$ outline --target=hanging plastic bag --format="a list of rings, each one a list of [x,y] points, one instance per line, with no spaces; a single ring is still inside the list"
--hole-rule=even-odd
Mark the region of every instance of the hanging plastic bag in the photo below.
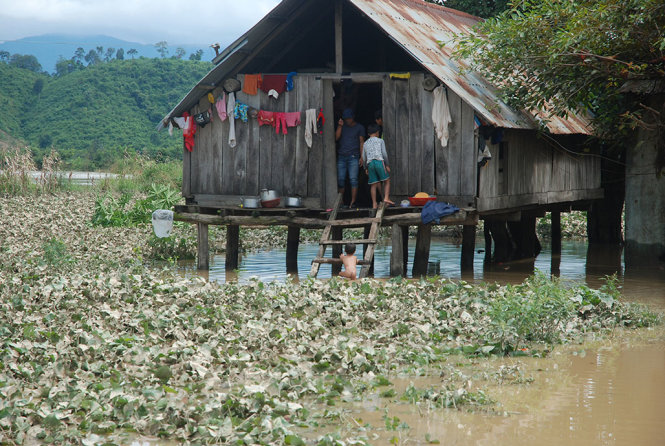
[[[160,209],[153,212],[152,216],[152,220],[153,228],[155,234],[158,238],[162,238],[169,237],[171,233],[173,226],[174,213],[170,210],[164,210]]]

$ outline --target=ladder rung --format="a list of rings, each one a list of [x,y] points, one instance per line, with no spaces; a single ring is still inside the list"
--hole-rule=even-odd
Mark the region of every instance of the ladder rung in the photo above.
[[[362,226],[374,223],[380,223],[380,220],[376,218],[357,218],[353,219],[344,219],[328,221],[326,224],[332,226],[336,226],[357,227]]]
[[[342,263],[341,259],[337,258],[316,258],[311,262],[313,263],[326,264],[340,264]],[[367,265],[371,264],[371,262],[364,260],[359,259],[357,262],[358,265]]]
[[[331,240],[321,241],[320,244],[327,245],[344,245],[348,243],[353,244],[376,244],[378,240],[374,239],[355,239],[353,240]]]

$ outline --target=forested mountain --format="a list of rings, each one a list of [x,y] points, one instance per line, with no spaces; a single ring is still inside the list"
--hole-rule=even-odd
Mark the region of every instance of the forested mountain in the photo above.
[[[213,65],[207,62],[172,59],[152,59],[142,58],[134,60],[116,60],[78,68],[72,72],[53,77],[0,62],[0,129],[27,142],[33,149],[38,158],[53,146],[71,168],[92,169],[107,167],[128,151],[136,151],[156,157],[178,158],[182,156],[182,139],[176,136],[169,138],[167,132],[156,133],[155,127],[160,120]]]

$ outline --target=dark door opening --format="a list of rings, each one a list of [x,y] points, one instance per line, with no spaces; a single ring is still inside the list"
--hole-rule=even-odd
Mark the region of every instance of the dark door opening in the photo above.
[[[349,108],[353,110],[355,114],[355,121],[360,124],[366,129],[369,124],[375,123],[375,113],[382,110],[382,93],[383,87],[381,82],[367,83],[354,83],[350,80],[345,80],[333,84],[334,94],[333,109],[334,107],[335,128],[338,121],[341,117],[344,109]],[[359,185],[356,203],[359,207],[371,207],[371,199],[368,182],[368,178],[363,167],[359,172]],[[344,204],[349,204],[351,199],[351,187],[347,174],[344,197]],[[365,139],[367,139],[367,134],[365,130]]]

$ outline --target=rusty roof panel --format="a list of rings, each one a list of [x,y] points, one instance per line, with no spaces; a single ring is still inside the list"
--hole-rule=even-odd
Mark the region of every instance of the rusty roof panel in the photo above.
[[[538,127],[537,119],[528,113],[512,109],[500,99],[500,95],[497,89],[476,72],[470,70],[468,62],[451,59],[454,48],[452,41],[455,35],[472,33],[472,29],[481,19],[455,10],[417,0],[348,0],[384,30],[386,34],[407,51],[430,72],[472,107],[486,121],[496,126],[510,128],[530,129]],[[549,117],[546,125],[553,134],[590,134],[589,122],[581,116],[570,115],[568,119],[556,117]],[[440,47],[439,42],[445,43]]]

